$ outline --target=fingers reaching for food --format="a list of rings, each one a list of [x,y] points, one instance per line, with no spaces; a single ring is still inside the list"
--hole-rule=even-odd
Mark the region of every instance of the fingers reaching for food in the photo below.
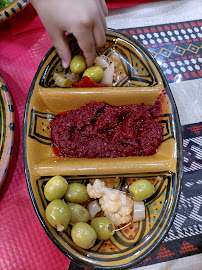
[[[106,4],[104,0],[60,0],[59,3],[54,0],[32,0],[30,1],[36,10],[42,22],[54,44],[61,59],[64,68],[68,68],[71,60],[71,54],[68,42],[65,36],[65,32],[72,33],[75,37],[80,47],[83,52],[87,65],[91,67],[94,62],[96,55],[96,49],[104,46],[106,39],[105,33],[107,28],[106,23],[105,16],[107,15],[108,11]]]

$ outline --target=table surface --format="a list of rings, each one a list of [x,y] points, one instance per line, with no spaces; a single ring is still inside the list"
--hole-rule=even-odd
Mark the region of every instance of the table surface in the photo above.
[[[177,106],[183,131],[184,159],[184,170],[182,190],[176,217],[170,230],[159,248],[147,259],[133,269],[185,269],[202,269],[202,197],[201,193],[202,187],[202,70],[202,2],[197,0],[177,0],[175,1],[159,1],[136,6],[114,9],[110,9],[107,19],[108,27],[121,30],[126,33],[131,35],[144,45],[157,60],[167,78]],[[10,165],[4,185],[0,192],[0,269],[5,270],[12,269],[33,270],[37,269],[44,270],[55,270],[80,269],[58,250],[45,233],[34,211],[28,192],[25,178],[23,162],[23,140],[22,129],[25,104],[30,85],[40,62],[52,45],[51,41],[32,6],[28,5],[25,9],[6,22],[0,24],[0,72],[5,80],[13,98],[15,118],[15,138]]]

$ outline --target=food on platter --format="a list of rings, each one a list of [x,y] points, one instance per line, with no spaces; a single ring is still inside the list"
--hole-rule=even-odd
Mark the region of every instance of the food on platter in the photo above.
[[[69,223],[71,217],[71,213],[68,204],[66,204],[63,200],[59,199],[55,199],[49,203],[45,211],[46,218],[51,225],[59,231],[62,231],[67,228],[67,226]]]
[[[70,209],[71,215],[70,224],[73,224],[79,222],[88,222],[88,221],[90,218],[88,210],[83,206],[81,204],[75,203],[68,203],[68,205]]]
[[[99,198],[99,203],[101,208],[104,213],[104,215],[110,219],[113,223],[116,226],[120,226],[121,224],[125,224],[129,223],[132,219],[132,215],[131,215],[133,207],[133,200],[123,192],[122,192],[118,190],[106,187],[105,188],[105,183],[101,181],[98,179],[96,179],[93,185],[89,184],[87,185],[87,189],[89,197],[95,199]]]
[[[77,222],[79,223],[75,223],[72,228],[71,233],[72,240],[80,247],[84,249],[88,249],[92,247],[96,241],[97,235],[95,231],[92,226],[91,226],[87,223],[81,222]]]
[[[113,236],[113,235],[115,231],[115,227],[113,223],[113,221],[106,217],[97,217],[92,220],[90,224],[91,226],[92,227],[93,227],[97,234],[97,238],[100,240],[106,240]]]
[[[55,82],[57,86],[64,87],[71,87],[73,82],[73,80],[68,78],[62,73],[54,73],[53,78],[53,79]]]
[[[129,188],[129,191],[133,198],[138,201],[144,200],[148,198],[153,195],[154,191],[154,187],[151,182],[145,179],[141,179],[141,180],[136,181],[131,184]]]
[[[137,104],[120,106],[113,106],[104,102],[90,102],[85,105],[69,111],[58,114],[50,123],[52,143],[55,153],[62,157],[85,158],[111,158],[137,156],[148,156],[156,154],[158,148],[161,143],[162,139],[163,128],[159,119],[161,111],[161,104],[159,100],[157,100],[154,105]]]
[[[112,84],[114,76],[114,63],[108,63],[107,60],[106,56],[102,55],[96,57],[95,62],[91,67],[87,67],[86,64],[84,56],[80,55],[75,55],[72,59],[70,63],[70,66],[66,74],[62,73],[55,72],[53,75],[53,79],[55,82],[56,86],[63,87],[99,87],[112,86]]]
[[[87,191],[87,187],[82,184],[78,183],[72,183],[68,185],[68,187],[67,191],[64,196],[65,200],[66,200],[73,203],[82,203],[88,200],[89,198]]]
[[[68,181],[67,183],[66,179],[61,176],[54,176],[49,180],[45,186],[44,191],[45,198],[49,201],[51,201],[55,199],[59,199],[64,196],[64,195],[67,191],[68,185]]]
[[[88,249],[92,247],[97,239],[100,240],[107,240],[113,236],[117,228],[121,229],[126,224],[143,220],[145,219],[145,206],[143,200],[135,200],[141,198],[147,199],[154,194],[153,182],[146,179],[135,179],[127,188],[122,191],[108,186],[108,181],[103,181],[97,178],[86,185],[76,182],[68,183],[66,179],[61,176],[55,176],[48,180],[44,187],[44,195],[48,202],[45,212],[46,219],[58,232],[65,232],[69,228],[71,231],[72,240],[81,248]],[[52,190],[52,193],[47,193],[47,190]]]

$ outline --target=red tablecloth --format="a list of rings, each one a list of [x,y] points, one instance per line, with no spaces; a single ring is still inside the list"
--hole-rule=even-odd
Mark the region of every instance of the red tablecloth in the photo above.
[[[144,3],[158,1],[156,0],[106,0],[108,8],[118,8],[134,5],[142,4]]]
[[[32,270],[40,269],[41,270],[67,270],[69,265],[69,259],[63,255],[49,239],[42,227],[34,211],[28,192],[25,178],[23,162],[23,134],[22,129],[25,104],[30,85],[40,62],[49,49],[52,45],[50,38],[41,24],[36,14],[30,5],[20,13],[15,16],[9,21],[0,25],[0,72],[5,80],[11,92],[14,104],[15,122],[15,140],[11,162],[5,183],[1,191],[0,200],[0,263],[0,268],[7,270],[13,269]],[[35,30],[32,26],[35,25]]]
[[[0,268],[3,270],[17,269],[26,270],[34,270],[38,269],[43,270],[67,270],[70,262],[68,258],[62,254],[50,240],[43,229],[35,213],[30,200],[27,188],[23,163],[23,122],[24,110],[28,91],[39,64],[44,56],[52,45],[51,41],[32,6],[28,5],[24,10],[6,22],[0,24],[0,72],[5,80],[13,98],[15,118],[15,140],[11,162],[5,183],[0,192],[0,256]],[[110,7],[115,7],[122,6],[122,1],[111,1]],[[125,5],[131,5],[135,1],[125,1]],[[149,2],[147,1],[137,1],[137,3],[144,2]]]

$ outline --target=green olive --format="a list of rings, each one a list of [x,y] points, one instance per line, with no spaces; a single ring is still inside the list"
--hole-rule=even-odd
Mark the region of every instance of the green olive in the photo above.
[[[61,176],[54,176],[47,182],[45,186],[44,191],[45,198],[49,201],[53,201],[53,200],[62,198],[66,192],[68,187],[68,182]]]
[[[87,222],[89,219],[89,213],[87,209],[81,205],[79,204],[73,203],[69,203],[68,205],[70,209],[71,213],[71,216],[70,223],[83,222]]]
[[[97,65],[90,67],[84,71],[83,76],[87,76],[91,78],[94,82],[98,83],[102,80],[104,72],[102,68],[99,66],[95,66]]]
[[[86,68],[86,64],[85,59],[84,57],[80,55],[77,55],[73,57],[70,63],[70,70],[74,73],[80,74],[84,72]]]
[[[153,195],[154,191],[154,187],[152,183],[149,180],[143,179],[139,180],[138,180],[132,183],[129,188],[129,191],[134,198],[136,200],[141,201],[139,200],[144,200],[148,198]]]
[[[68,201],[74,203],[82,203],[88,200],[89,198],[87,191],[87,189],[85,185],[78,183],[72,183],[68,185],[68,187],[67,192],[66,192],[64,197],[66,201]]]
[[[88,249],[92,247],[96,241],[97,235],[95,231],[89,224],[82,222],[77,222],[79,223],[75,223],[72,228],[71,233],[72,240],[73,240],[75,244],[84,249]]]
[[[115,231],[115,227],[113,223],[109,218],[105,217],[99,217],[92,219],[92,220],[90,224],[93,227],[97,234],[97,238],[100,240],[105,240],[109,238],[113,235]]]
[[[52,201],[48,204],[48,205],[45,211],[45,214],[48,221],[55,229],[56,227],[58,231],[62,231],[65,229],[66,229],[71,217],[71,213],[69,207],[67,203],[59,199],[57,199]]]

